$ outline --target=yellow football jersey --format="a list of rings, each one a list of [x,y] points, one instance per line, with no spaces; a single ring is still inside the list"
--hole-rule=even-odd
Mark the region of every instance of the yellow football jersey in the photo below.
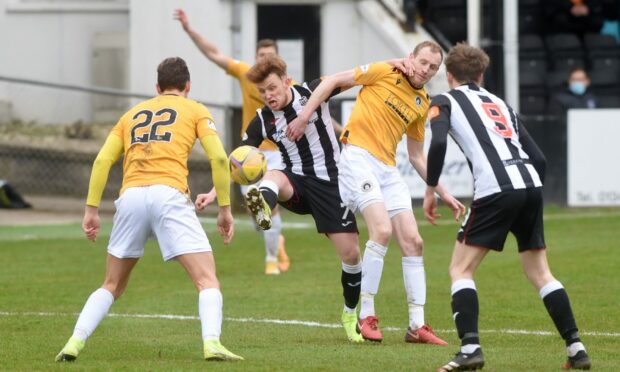
[[[212,115],[205,106],[195,101],[176,95],[160,95],[137,105],[124,114],[112,130],[112,134],[116,135],[122,139],[124,150],[122,194],[127,187],[136,187],[156,184],[172,186],[184,193],[189,193],[187,180],[188,174],[187,161],[196,140],[208,135],[217,135]]]
[[[246,73],[250,70],[251,66],[244,62],[235,60],[231,60],[228,66],[227,71],[228,74],[238,79],[242,93],[242,100],[243,104],[242,109],[242,121],[241,136],[242,138],[249,124],[255,116],[257,112],[257,110],[265,106],[255,84],[253,83],[247,78]],[[265,139],[259,147],[260,149],[276,151],[278,150],[277,146],[272,142]]]
[[[410,84],[405,75],[387,63],[379,62],[355,68],[355,81],[363,85],[357,97],[356,103],[343,133],[340,138],[341,142],[348,143],[363,148],[388,165],[395,166],[395,158],[396,148],[405,133],[410,137],[418,141],[424,141],[424,130],[429,104],[429,96],[424,88],[416,89]]]

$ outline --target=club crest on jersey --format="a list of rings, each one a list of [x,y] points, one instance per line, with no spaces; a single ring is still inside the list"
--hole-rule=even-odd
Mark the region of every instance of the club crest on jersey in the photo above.
[[[401,83],[401,79],[399,78],[398,77],[395,84],[398,85]]]
[[[272,137],[275,142],[282,142],[282,139],[287,137],[284,129],[279,129],[274,133]]]
[[[363,192],[370,192],[373,188],[373,183],[370,181],[364,181],[361,186],[362,193]]]
[[[368,64],[360,66],[360,69],[362,73],[364,73],[368,72],[369,68],[369,65]]]
[[[303,106],[305,106],[307,104],[308,100],[309,99],[305,96],[301,96],[299,99],[299,103]]]
[[[216,127],[214,122],[210,120],[207,120],[207,125],[210,129],[215,130],[216,130]]]
[[[418,106],[419,106],[423,103],[422,102],[420,97],[416,97],[415,101]]]

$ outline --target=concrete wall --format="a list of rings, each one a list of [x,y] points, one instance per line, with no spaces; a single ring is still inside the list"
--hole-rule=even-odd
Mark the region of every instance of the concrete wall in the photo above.
[[[91,85],[92,75],[92,41],[96,33],[117,32],[126,32],[128,28],[128,6],[126,1],[93,1],[81,3],[68,3],[24,2],[20,0],[0,0],[0,75],[4,76],[76,85]],[[4,82],[0,80],[0,101],[11,102],[12,117],[27,121],[35,121],[45,123],[55,123],[67,121],[88,120],[92,117],[92,103],[89,94],[64,92],[59,90]]]
[[[224,54],[252,63],[255,51],[257,2],[248,0],[183,0],[179,1],[159,0],[112,0],[73,2],[25,2],[21,0],[0,0],[0,42],[11,47],[0,49],[0,75],[69,84],[88,86],[92,84],[93,40],[97,33],[127,32],[129,42],[129,60],[127,90],[141,94],[155,94],[156,66],[163,59],[170,56],[181,56],[187,61],[192,75],[192,90],[189,97],[205,102],[219,105],[240,104],[240,96],[237,82],[203,56],[172,16],[175,8],[185,9],[194,28],[215,43]],[[326,75],[370,62],[403,56],[411,47],[385,11],[373,1],[355,1],[347,0],[325,1],[300,0],[293,4],[320,4],[321,8],[321,73]],[[7,107],[11,107],[13,117],[26,121],[34,120],[46,123],[90,121],[94,118],[91,95],[0,81],[0,112],[5,112]],[[231,137],[225,128],[231,112],[211,107],[219,129],[227,140]],[[260,4],[282,4],[282,1],[261,1]],[[356,89],[345,93],[344,97],[354,97]],[[233,26],[235,15],[239,20],[237,30]]]

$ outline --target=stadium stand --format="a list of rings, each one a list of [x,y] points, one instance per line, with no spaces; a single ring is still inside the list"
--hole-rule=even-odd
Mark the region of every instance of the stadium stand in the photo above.
[[[542,114],[546,112],[545,107],[553,94],[566,88],[567,76],[574,67],[585,67],[592,80],[591,90],[600,98],[600,107],[620,107],[620,46],[613,36],[587,31],[598,24],[602,9],[596,1],[586,3],[594,14],[587,21],[579,28],[564,27],[566,20],[559,15],[549,18],[550,12],[561,8],[563,0],[519,0],[519,58],[521,110],[524,114]],[[466,39],[467,25],[467,2],[463,0],[418,1],[418,8],[425,22],[438,29],[444,38],[453,44]],[[497,16],[501,11],[501,5],[483,0],[483,39],[491,45],[495,45],[494,40],[501,40],[501,21]],[[611,9],[617,9],[620,13],[620,0],[605,0],[603,5]],[[498,87],[503,83],[494,81],[502,78],[500,74],[493,76],[485,76],[485,81]],[[501,59],[491,56],[496,63],[501,64]],[[491,47],[484,47],[491,54]]]

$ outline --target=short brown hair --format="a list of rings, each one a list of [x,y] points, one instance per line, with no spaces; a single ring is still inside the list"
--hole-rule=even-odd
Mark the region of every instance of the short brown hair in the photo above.
[[[490,62],[489,56],[482,49],[470,46],[465,43],[457,43],[457,45],[451,48],[445,60],[446,69],[458,82],[465,83],[477,82],[481,74],[484,73]]]
[[[442,61],[443,59],[443,51],[440,46],[436,43],[432,41],[424,41],[418,44],[417,44],[413,51],[413,56],[417,56],[420,51],[424,48],[428,47],[434,53],[439,53],[441,57]]]
[[[266,57],[258,62],[247,72],[246,76],[252,83],[257,84],[263,82],[270,74],[274,73],[278,76],[287,76],[287,68],[286,64],[283,59],[278,56],[271,55]]]
[[[265,38],[267,39],[262,39],[257,42],[256,48],[256,52],[259,52],[257,51],[262,48],[273,47],[275,50],[277,54],[278,52],[278,47],[276,41],[272,39],[269,39]]]
[[[170,89],[177,89],[181,91],[185,89],[186,84],[190,79],[190,74],[186,63],[181,57],[171,57],[163,60],[158,66],[157,70],[158,78],[157,82],[161,90],[164,91]]]

